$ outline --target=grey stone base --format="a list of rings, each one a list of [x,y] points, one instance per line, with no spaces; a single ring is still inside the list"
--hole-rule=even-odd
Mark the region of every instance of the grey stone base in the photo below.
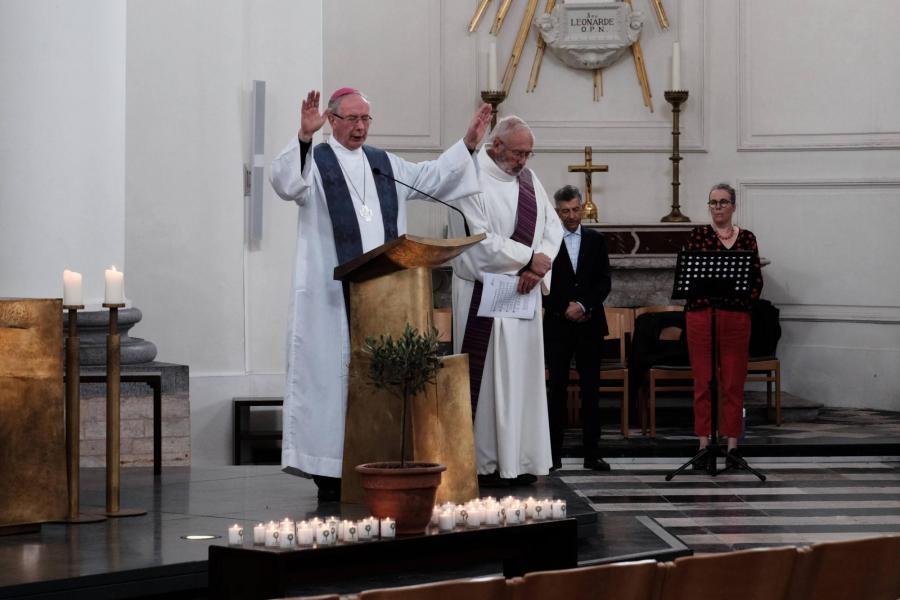
[[[106,346],[109,329],[109,310],[98,311],[78,311],[78,333],[80,340],[80,358],[82,366],[106,364]],[[142,313],[137,307],[117,310],[117,323],[120,340],[121,365],[130,364],[149,363],[155,359],[158,350],[152,342],[139,338],[129,337],[129,330],[142,319]],[[68,326],[68,311],[64,311],[64,336]]]
[[[157,362],[149,362],[122,366],[121,373],[161,373],[162,380],[162,466],[190,466],[191,455],[189,383],[189,366]],[[122,382],[120,388],[121,426],[121,466],[153,466],[153,390],[144,383]],[[81,402],[81,456],[80,463],[82,467],[104,467],[106,452],[106,386],[102,383],[87,383],[80,386]],[[105,367],[83,367],[82,374],[105,374]]]

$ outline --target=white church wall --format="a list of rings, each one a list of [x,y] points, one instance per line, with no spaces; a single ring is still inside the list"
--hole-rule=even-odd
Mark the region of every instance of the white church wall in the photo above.
[[[320,2],[240,0],[180,3],[176,14],[171,4],[131,0],[128,17],[128,83],[127,240],[131,288],[140,301],[145,320],[138,327],[159,346],[159,359],[191,366],[192,452],[194,464],[228,464],[231,456],[231,397],[250,395],[282,396],[287,308],[296,230],[296,207],[277,198],[267,182],[264,191],[264,238],[259,248],[250,249],[245,242],[242,167],[249,159],[250,86],[254,78],[267,81],[266,163],[297,133],[301,94],[321,86],[322,47]]]
[[[3,166],[0,181],[0,297],[61,297],[63,269],[69,268],[83,273],[84,297],[90,308],[98,309],[104,294],[104,270],[113,264],[123,269],[125,256],[125,196],[124,169],[125,143],[125,4],[114,0],[92,0],[76,3],[61,3],[48,0],[3,0],[0,22],[0,76],[5,83],[0,98],[0,162]],[[125,293],[134,298],[128,278]]]
[[[682,113],[681,205],[694,222],[707,222],[706,195],[711,184],[724,180],[739,186],[738,223],[756,232],[764,256],[771,259],[763,295],[782,305],[784,333],[780,349],[785,390],[831,405],[900,409],[900,376],[896,368],[900,344],[899,280],[888,267],[900,261],[900,249],[892,232],[900,227],[897,181],[900,86],[886,69],[900,49],[900,5],[888,0],[853,7],[840,0],[787,4],[770,0],[666,0],[672,29],[661,31],[649,3],[637,0],[634,7],[646,15],[641,40],[655,111],[644,108],[630,55],[603,71],[604,95],[600,102],[591,102],[591,75],[568,69],[547,53],[536,92],[524,93],[534,53],[533,33],[526,44],[510,96],[500,107],[500,115],[519,114],[535,127],[537,156],[530,163],[550,192],[569,182],[583,188],[584,177],[567,173],[566,165],[583,162],[583,145],[594,146],[594,163],[610,165],[610,172],[593,176],[602,221],[612,223],[656,223],[671,203],[670,110],[662,95],[669,84],[670,43],[678,36],[682,52],[682,80],[691,93]],[[501,78],[526,5],[515,2],[498,37],[487,35],[495,9],[489,8],[476,35],[465,31],[477,3],[440,0],[399,3],[394,11],[359,0],[329,1],[325,20],[326,88],[350,83],[371,91],[375,121],[369,140],[418,161],[436,156],[431,137],[417,145],[410,135],[423,118],[442,125],[441,148],[458,139],[486,84],[485,52],[490,39],[497,42]],[[445,209],[418,202],[410,211],[410,230],[424,235],[443,236]],[[351,14],[366,27],[353,31],[353,47],[382,49],[359,62],[341,54],[347,25],[338,16]],[[391,94],[393,82],[401,82],[402,103]],[[876,267],[863,267],[874,254],[885,257]],[[434,86],[440,87],[442,101],[435,115]],[[387,136],[378,132],[384,122],[395,124]],[[444,69],[436,83],[435,61]],[[334,52],[343,59],[327,62]]]

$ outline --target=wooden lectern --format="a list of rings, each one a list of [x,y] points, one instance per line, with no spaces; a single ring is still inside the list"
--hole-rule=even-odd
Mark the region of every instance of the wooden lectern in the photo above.
[[[384,335],[401,336],[407,323],[421,332],[430,330],[434,324],[431,269],[452,259],[484,238],[484,234],[457,239],[433,240],[405,234],[335,269],[334,278],[350,284],[350,343],[351,347],[342,475],[342,502],[364,503],[364,493],[354,466],[365,463],[400,460],[401,401],[385,390],[378,390],[367,378],[370,359],[362,348],[366,337]],[[408,460],[440,463],[447,466],[435,499],[439,503],[450,501],[460,503],[478,496],[473,425],[470,401],[467,354],[443,357],[443,368],[438,371],[436,383],[410,401]]]

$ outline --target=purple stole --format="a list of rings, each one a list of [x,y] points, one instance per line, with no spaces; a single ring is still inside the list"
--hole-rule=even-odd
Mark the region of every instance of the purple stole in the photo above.
[[[487,350],[489,344],[494,318],[477,316],[478,308],[481,301],[483,286],[482,281],[475,281],[472,294],[461,351],[469,355],[470,396],[472,407],[472,418],[475,418]],[[510,239],[530,247],[534,239],[537,219],[537,205],[531,172],[527,168],[522,170],[518,176],[519,192],[515,229]]]

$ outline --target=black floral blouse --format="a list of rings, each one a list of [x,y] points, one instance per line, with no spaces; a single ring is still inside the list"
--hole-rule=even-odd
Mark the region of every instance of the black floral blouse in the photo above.
[[[763,285],[763,281],[756,237],[751,231],[741,228],[735,241],[730,249],[724,246],[711,225],[696,226],[692,231],[685,249],[691,251],[750,251],[754,253],[751,277],[751,295],[749,299],[723,299],[718,301],[718,307],[728,310],[751,312],[753,300],[759,299]],[[699,310],[710,306],[708,299],[695,299],[687,301],[685,310]]]

